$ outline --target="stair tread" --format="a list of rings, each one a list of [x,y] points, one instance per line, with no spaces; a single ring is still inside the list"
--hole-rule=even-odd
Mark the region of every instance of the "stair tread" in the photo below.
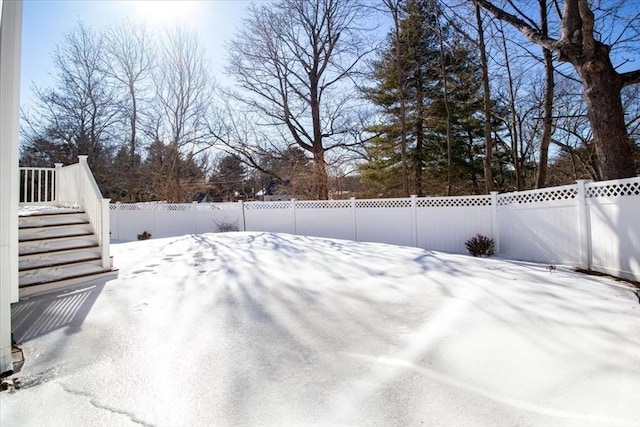
[[[58,290],[91,281],[117,274],[119,270],[116,268],[106,268],[92,273],[82,274],[76,276],[55,280],[46,281],[19,286],[20,298],[28,297]]]
[[[80,220],[75,222],[59,223],[42,224],[34,225],[29,225],[19,226],[19,230],[30,230],[40,228],[51,229],[57,227],[65,227],[90,224],[89,220]]]
[[[89,261],[82,261],[61,266],[47,267],[43,267],[26,271],[20,273],[18,281],[20,286],[28,286],[34,283],[43,283],[60,280],[70,277],[82,276],[82,275],[100,271],[104,269],[100,263],[101,259],[99,257],[97,260]]]
[[[74,251],[66,253],[55,253],[55,256],[45,257],[38,257],[28,260],[19,261],[19,272],[29,271],[37,269],[71,265],[84,262],[100,260],[101,258],[101,254],[97,252],[85,251]]]
[[[69,238],[87,236],[94,235],[93,231],[87,231],[85,232],[60,235],[46,236],[41,236],[37,237],[37,236],[26,238],[19,238],[19,242],[31,242],[49,240],[64,238]]]
[[[19,252],[19,257],[22,258],[41,255],[50,253],[54,253],[75,252],[97,248],[99,248],[99,244],[94,242],[82,245],[54,248],[43,248],[42,250],[30,252]]]
[[[95,235],[82,235],[84,236],[72,237],[66,237],[54,238],[42,241],[35,240],[31,241],[20,242],[19,247],[19,256],[33,255],[51,252],[55,252],[93,247],[98,247],[99,245]]]
[[[19,285],[19,289],[26,288],[50,283],[63,282],[68,280],[77,279],[84,277],[90,277],[95,276],[106,273],[115,273],[121,270],[115,268],[100,268],[102,269],[87,272],[48,280],[42,280],[42,281]]]

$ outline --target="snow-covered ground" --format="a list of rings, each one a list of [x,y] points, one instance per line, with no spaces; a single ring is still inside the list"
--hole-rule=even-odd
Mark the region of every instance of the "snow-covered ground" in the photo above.
[[[120,277],[107,283],[23,301],[12,309],[16,338],[23,343],[27,363],[18,375],[23,387],[13,393],[0,392],[0,426],[44,425],[93,426],[147,425],[158,426],[335,424],[397,426],[439,425],[640,426],[640,304],[630,289],[612,279],[583,275],[561,267],[552,273],[542,265],[446,254],[411,248],[266,233],[227,233],[161,239],[111,245]]]

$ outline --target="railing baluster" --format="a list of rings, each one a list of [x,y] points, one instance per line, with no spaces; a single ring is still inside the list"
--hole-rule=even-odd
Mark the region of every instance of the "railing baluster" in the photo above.
[[[42,172],[44,172],[40,169],[38,170],[37,189],[37,201],[40,203],[42,200]]]
[[[25,202],[27,201],[27,170],[22,170],[21,173],[21,178],[20,182],[21,182],[23,186],[22,193],[22,201]]]
[[[31,183],[30,202],[33,202],[34,198],[35,177],[35,171],[32,170],[31,177]]]
[[[49,171],[45,171],[45,183],[44,187],[45,193],[45,201],[47,201],[47,202],[51,201],[49,197]]]

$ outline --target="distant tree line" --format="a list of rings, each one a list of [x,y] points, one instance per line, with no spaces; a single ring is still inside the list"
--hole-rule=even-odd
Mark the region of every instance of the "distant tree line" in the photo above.
[[[197,36],[180,26],[157,34],[131,22],[97,31],[78,21],[54,51],[53,87],[33,87],[36,103],[23,110],[21,125],[21,165],[34,166],[75,163],[78,154],[86,154],[104,196],[122,202],[165,200],[174,202],[251,200],[269,195],[312,199],[422,195],[482,194],[491,191],[510,191],[570,183],[581,178],[598,180],[636,176],[640,169],[640,70],[618,72],[613,63],[640,58],[639,14],[618,1],[601,2],[597,10],[580,0],[494,3],[489,1],[469,0],[455,6],[436,0],[380,0],[376,2],[349,0],[282,0],[250,6],[242,27],[229,45],[227,73],[237,83],[232,89],[217,86]]]

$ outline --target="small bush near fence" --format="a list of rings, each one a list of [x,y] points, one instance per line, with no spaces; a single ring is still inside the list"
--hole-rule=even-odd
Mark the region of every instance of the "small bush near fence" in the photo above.
[[[146,231],[145,231],[142,233],[137,235],[138,240],[146,240],[151,238],[151,234]]]
[[[475,257],[482,256],[492,256],[495,252],[494,240],[484,235],[478,234],[477,235],[466,241],[465,245],[470,254]]]
[[[232,223],[225,220],[221,220],[223,221],[214,221],[217,227],[218,232],[235,232],[239,231],[239,228],[236,223]]]

